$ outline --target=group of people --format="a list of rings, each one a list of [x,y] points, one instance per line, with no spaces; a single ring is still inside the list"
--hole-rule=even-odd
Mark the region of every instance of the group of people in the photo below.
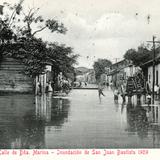
[[[61,88],[62,92],[63,92],[67,94],[69,93],[71,86],[71,85],[68,80],[63,80],[62,83],[62,90]]]
[[[73,87],[81,87],[79,88],[83,87],[87,87],[88,83],[87,85],[87,82],[79,81],[81,82],[77,81],[73,83]]]
[[[119,90],[118,88],[114,88],[114,90],[112,87],[114,96],[114,101],[118,101],[119,93],[121,96],[124,103],[126,101],[126,97],[125,99],[126,95],[125,90],[123,85],[121,86],[120,86]],[[104,92],[103,94],[104,86],[104,85],[99,84],[98,87],[98,94],[100,99],[102,94],[102,96],[105,96]]]
[[[62,81],[56,85],[50,80],[44,85],[39,81],[35,83],[37,84],[35,85],[36,87],[35,92],[36,90],[36,94],[39,94],[37,95],[44,93],[53,92],[53,88],[58,91],[60,91],[68,94],[71,88],[71,85],[67,79],[62,79]]]
[[[121,85],[119,89],[117,88],[115,88],[113,92],[114,94],[114,101],[116,101],[117,102],[119,98],[118,99],[119,95],[120,95],[122,99],[123,103],[126,102],[126,93],[123,85]]]
[[[154,87],[154,91],[155,97],[156,99],[160,99],[160,86],[157,84],[155,84]],[[148,94],[151,94],[152,90],[152,88],[151,83],[147,82],[146,83],[146,90]]]
[[[151,88],[152,88],[147,81],[146,86],[146,93],[147,91],[146,100],[147,104],[151,104],[151,99],[152,99],[151,95],[152,91]],[[160,99],[160,87],[157,83],[156,85],[155,83],[154,90],[155,99]]]
[[[53,92],[53,87],[52,89],[51,81],[48,81],[45,88],[45,93],[52,92]],[[36,85],[36,91],[37,93],[35,94],[42,94],[43,90],[42,92],[42,86],[41,82],[38,81]]]

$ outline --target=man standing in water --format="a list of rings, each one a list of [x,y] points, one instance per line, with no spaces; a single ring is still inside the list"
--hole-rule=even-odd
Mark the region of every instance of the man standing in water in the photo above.
[[[103,92],[103,87],[100,83],[98,86],[98,91],[99,97],[100,99],[101,95],[105,96]]]
[[[121,85],[120,90],[121,95],[123,102],[126,102],[125,95],[125,89],[124,85]]]
[[[114,93],[114,101],[117,102],[118,102],[118,97],[119,93],[117,88],[115,88]]]

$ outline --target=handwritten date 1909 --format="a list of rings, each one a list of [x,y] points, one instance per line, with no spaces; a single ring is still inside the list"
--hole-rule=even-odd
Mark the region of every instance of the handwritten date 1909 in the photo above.
[[[147,155],[148,155],[148,151],[149,152],[147,149],[140,149],[139,151],[138,149],[138,154]]]

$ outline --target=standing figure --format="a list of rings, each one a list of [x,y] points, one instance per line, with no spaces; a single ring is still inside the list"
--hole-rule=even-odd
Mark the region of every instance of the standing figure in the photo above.
[[[151,95],[149,94],[147,94],[146,98],[148,106],[149,105],[151,104]]]
[[[114,91],[114,100],[117,101],[118,101],[118,95],[119,93],[117,87]]]
[[[37,94],[36,92],[37,95],[42,93],[42,86],[40,82],[38,81],[36,85],[36,86]]]
[[[52,92],[53,90],[51,85],[51,81],[49,81],[46,87],[46,92]]]
[[[121,85],[121,96],[124,103],[126,101],[125,96],[125,89],[123,85]]]
[[[112,91],[113,87],[113,83],[114,82],[110,81],[110,84],[109,84]]]
[[[100,99],[101,95],[105,96],[103,92],[103,86],[102,85],[98,85],[98,89],[99,97]]]
[[[156,96],[155,97],[157,100],[158,96],[159,86],[157,85],[154,86],[154,91]]]
[[[146,83],[146,92],[149,93],[151,92],[150,85],[148,81]]]
[[[68,94],[70,89],[69,82],[68,80],[63,80],[63,86],[62,84],[63,92],[66,92],[64,93]]]
[[[80,80],[79,85],[78,87],[82,87],[82,82]]]

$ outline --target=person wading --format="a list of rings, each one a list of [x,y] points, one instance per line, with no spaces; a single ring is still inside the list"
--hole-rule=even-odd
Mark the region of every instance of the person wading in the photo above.
[[[105,94],[103,92],[103,87],[100,83],[98,86],[98,91],[99,97],[100,99],[101,95],[105,96]]]
[[[118,97],[119,93],[117,88],[115,88],[114,93],[114,101],[118,102],[116,101],[118,101]]]

